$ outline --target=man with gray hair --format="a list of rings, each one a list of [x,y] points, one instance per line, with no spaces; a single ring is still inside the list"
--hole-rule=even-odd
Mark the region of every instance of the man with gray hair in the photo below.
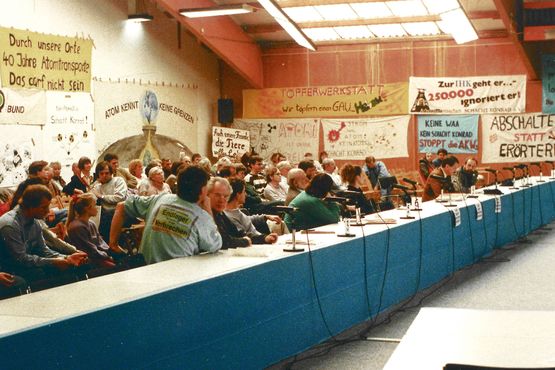
[[[212,177],[208,183],[208,196],[210,200],[210,204],[212,209],[212,213],[222,239],[222,249],[248,247],[252,245],[252,240],[246,234],[244,230],[239,230],[225,214],[224,211],[226,209],[229,198],[232,192],[232,188],[227,179],[220,177]]]
[[[342,184],[341,177],[335,172],[336,168],[335,161],[329,157],[322,160],[322,166],[324,173],[331,177],[333,181],[332,192],[334,193],[347,189]]]

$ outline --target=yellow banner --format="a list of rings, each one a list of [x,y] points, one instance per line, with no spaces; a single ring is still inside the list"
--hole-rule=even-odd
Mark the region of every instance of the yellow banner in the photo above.
[[[0,49],[2,53],[0,64],[0,74],[2,86],[7,87],[76,92],[90,92],[91,68],[92,40],[43,34],[29,31],[0,27]]]
[[[243,90],[243,118],[292,118],[315,117],[360,117],[380,115],[390,115],[407,114],[408,108],[402,104],[408,103],[408,83],[393,83],[395,84],[303,87],[276,88]]]

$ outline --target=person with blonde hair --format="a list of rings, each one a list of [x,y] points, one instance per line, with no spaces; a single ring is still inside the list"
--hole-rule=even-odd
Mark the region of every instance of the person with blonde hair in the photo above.
[[[139,186],[138,190],[138,194],[142,196],[146,196],[162,194],[171,194],[172,192],[170,186],[165,182],[163,169],[160,167],[153,167],[149,170],[148,177],[148,182],[142,182]]]
[[[281,180],[281,175],[278,169],[272,166],[266,170],[266,178],[267,184],[263,192],[265,199],[272,201],[285,201],[287,193],[287,189],[282,185]]]
[[[98,214],[98,210],[96,204],[96,199],[93,194],[87,193],[75,196],[70,203],[67,221],[68,242],[75,246],[81,251],[87,253],[90,263],[98,267],[114,267],[115,263],[108,252],[110,248],[100,234],[97,227],[90,219]],[[117,252],[124,252],[122,250]]]

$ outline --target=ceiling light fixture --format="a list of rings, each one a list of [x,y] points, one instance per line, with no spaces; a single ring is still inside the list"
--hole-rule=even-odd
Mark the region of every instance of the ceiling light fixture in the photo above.
[[[148,13],[144,0],[128,0],[128,19],[129,21],[138,23],[151,21],[155,18]]]
[[[145,22],[152,21],[154,17],[151,15],[147,13],[142,13],[138,14],[132,14],[128,15],[128,20],[131,21],[139,23],[141,22]]]
[[[257,0],[264,8],[284,29],[298,44],[308,49],[315,51],[316,47],[313,43],[300,29],[273,0]]]
[[[234,4],[232,5],[226,5],[213,7],[201,8],[180,9],[179,12],[182,15],[189,18],[196,18],[218,16],[230,15],[245,14],[255,12],[257,9],[247,4]]]

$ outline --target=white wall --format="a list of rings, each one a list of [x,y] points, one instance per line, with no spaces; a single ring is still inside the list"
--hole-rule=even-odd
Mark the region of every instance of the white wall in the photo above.
[[[206,154],[210,154],[211,126],[214,122],[216,102],[219,96],[218,67],[217,60],[214,54],[202,46],[186,32],[181,32],[181,48],[178,48],[177,35],[177,22],[158,10],[149,1],[145,1],[149,11],[155,17],[154,21],[142,24],[132,24],[127,21],[127,0],[0,0],[0,26],[24,29],[37,32],[57,34],[65,36],[90,36],[94,41],[95,46],[92,57],[92,75],[103,80],[134,79],[152,83],[156,82],[194,84],[198,85],[198,126],[197,137],[187,144],[191,150]]]

